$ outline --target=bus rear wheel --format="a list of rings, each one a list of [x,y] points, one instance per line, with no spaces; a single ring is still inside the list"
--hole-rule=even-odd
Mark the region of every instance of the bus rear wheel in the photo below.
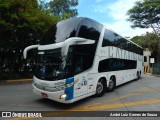
[[[100,97],[103,96],[106,91],[106,81],[102,78],[98,81],[96,89],[96,94],[95,95],[96,97]]]
[[[109,82],[109,86],[108,84],[107,90],[108,92],[112,92],[115,88],[115,81],[114,77],[111,77],[110,81]]]
[[[137,72],[137,80],[141,79],[140,78],[140,74],[141,73]]]

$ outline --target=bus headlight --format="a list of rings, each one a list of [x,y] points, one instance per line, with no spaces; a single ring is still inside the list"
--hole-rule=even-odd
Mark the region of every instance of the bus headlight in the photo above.
[[[65,94],[64,94],[60,96],[60,99],[64,99],[68,96]]]

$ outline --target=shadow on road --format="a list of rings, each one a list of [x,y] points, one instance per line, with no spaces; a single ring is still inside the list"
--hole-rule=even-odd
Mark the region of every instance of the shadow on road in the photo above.
[[[84,103],[89,103],[86,101],[88,101],[93,98],[89,97],[84,99],[83,99],[70,104],[66,104],[57,102],[46,98],[39,99],[35,102],[37,102],[41,104],[45,104],[47,108],[48,107],[53,107],[54,109],[61,110],[67,110],[72,109],[76,107],[79,107],[84,105]]]

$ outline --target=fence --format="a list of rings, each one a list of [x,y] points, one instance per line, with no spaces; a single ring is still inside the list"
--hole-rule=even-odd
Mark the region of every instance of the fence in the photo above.
[[[152,65],[152,69],[153,69],[152,73],[155,74],[160,74],[160,63],[156,63]]]

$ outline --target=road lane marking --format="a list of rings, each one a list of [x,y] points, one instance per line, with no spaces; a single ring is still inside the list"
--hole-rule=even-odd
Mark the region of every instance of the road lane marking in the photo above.
[[[58,112],[54,113],[56,112],[50,112],[43,115],[46,116],[61,116],[67,114],[77,112],[90,111],[105,110],[118,108],[127,107],[141,105],[151,104],[156,103],[160,103],[160,98],[156,99],[152,99],[139,101],[130,102],[122,103],[108,104],[97,106],[89,107],[83,106],[85,107],[76,108],[64,111],[60,111],[58,114]]]
[[[156,99],[153,99],[145,100],[130,102],[121,103],[109,104],[102,105],[90,107],[85,106],[77,108],[74,108],[69,110],[59,111],[53,112],[49,112],[45,114],[41,115],[43,116],[47,116],[45,117],[49,116],[53,116],[57,117],[55,116],[60,116],[64,117],[61,115],[70,114],[76,112],[90,111],[103,110],[113,109],[118,108],[127,107],[141,105],[151,104],[156,103],[160,103],[160,98]],[[23,120],[35,118],[36,117],[31,117],[29,118],[12,118],[7,120]]]
[[[141,94],[141,91],[145,90],[143,89],[145,88],[140,88],[140,89],[127,94],[120,96],[112,98],[111,99],[98,102],[91,104],[87,105],[87,106],[98,105],[103,104],[105,102],[110,102],[124,98],[126,98],[133,95],[137,94]]]
[[[89,107],[84,107],[77,109],[74,110],[83,111],[89,111],[100,110],[104,110],[118,108],[127,106],[127,107],[131,106],[142,105],[146,104],[159,103],[160,102],[160,98],[156,99],[153,99],[145,100],[130,102],[119,103],[109,104],[105,104],[97,106]],[[75,109],[70,110],[72,111]]]
[[[112,101],[124,98],[128,98],[126,97],[137,94],[141,94],[145,92],[146,91],[155,92],[157,91],[151,90],[144,90],[143,88],[125,95],[117,97],[107,100],[99,102],[94,103],[89,105],[84,106],[71,109],[62,111],[50,112],[43,114],[44,118],[46,116],[60,116],[64,117],[61,115],[69,114],[77,112],[90,111],[103,110],[112,109],[124,107],[133,106],[142,105],[147,104],[158,103],[160,102],[160,98],[156,99],[144,100],[140,101],[126,102],[120,103],[108,104],[104,104],[104,102],[112,102]],[[32,119],[36,117],[31,117],[29,118],[12,118],[7,120],[21,120]]]
[[[6,80],[2,81],[2,85],[1,83],[0,86],[3,85],[12,85],[17,84],[30,83],[32,82],[32,79],[21,79],[17,80]]]
[[[92,106],[90,107],[94,106],[97,106],[105,103],[110,102],[121,99],[126,98],[133,95],[138,94],[142,94],[140,93],[131,93],[118,97],[111,98],[111,99],[98,102],[91,104],[85,106],[89,107]]]
[[[143,91],[138,91],[134,93],[160,93],[160,90],[141,90]]]

